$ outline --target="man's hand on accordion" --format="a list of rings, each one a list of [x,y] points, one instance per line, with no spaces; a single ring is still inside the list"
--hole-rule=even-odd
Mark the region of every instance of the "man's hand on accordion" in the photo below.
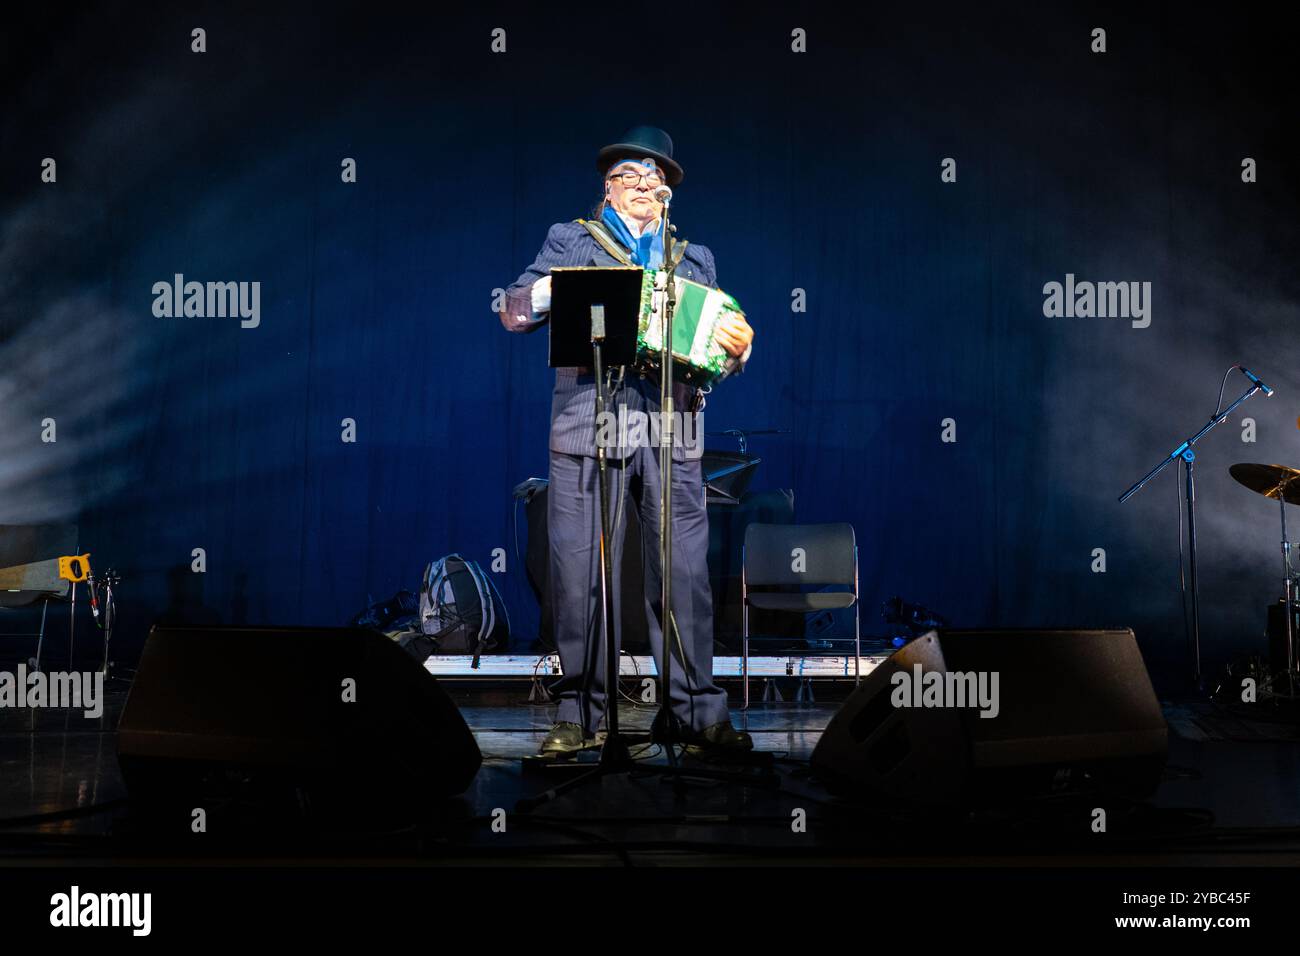
[[[749,347],[753,339],[754,331],[741,314],[734,314],[721,319],[715,329],[715,341],[730,355],[735,358],[741,357]]]

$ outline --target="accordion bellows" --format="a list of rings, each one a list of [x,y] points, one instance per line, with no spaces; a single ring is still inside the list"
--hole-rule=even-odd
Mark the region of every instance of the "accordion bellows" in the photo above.
[[[693,385],[707,387],[726,377],[735,363],[716,340],[715,331],[720,321],[730,314],[743,312],[736,300],[725,292],[687,279],[675,277],[676,303],[674,308],[671,351],[676,362],[675,376]],[[657,367],[662,348],[664,291],[657,289],[662,272],[646,270],[643,279],[641,310],[638,333],[638,354],[642,364]]]

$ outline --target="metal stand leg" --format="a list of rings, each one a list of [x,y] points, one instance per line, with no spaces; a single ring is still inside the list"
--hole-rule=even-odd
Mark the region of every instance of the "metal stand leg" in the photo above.
[[[855,543],[854,548],[854,590],[855,636],[855,656],[854,665],[855,687],[861,684],[860,662],[861,658],[860,615],[859,583],[858,574],[858,551]]]
[[[1196,556],[1195,515],[1195,496],[1194,473],[1195,454],[1189,446],[1182,454],[1185,463],[1186,477],[1186,485],[1185,492],[1188,523],[1189,559],[1189,572],[1191,596],[1191,611],[1194,677],[1194,682],[1199,689],[1202,685],[1201,660],[1199,634],[1199,600]]]
[[[1279,494],[1279,504],[1281,511],[1282,549],[1284,565],[1284,609],[1286,620],[1287,660],[1288,693],[1294,697],[1294,679],[1296,666],[1294,625],[1293,614],[1294,591],[1290,555],[1290,546],[1286,529],[1285,513],[1286,500]]]
[[[38,646],[36,654],[36,667],[37,671],[41,671],[41,658],[46,621],[46,617],[50,600],[46,597],[43,601],[43,605],[41,623],[38,641]]]
[[[749,668],[748,664],[749,654],[749,635],[747,589],[747,582],[744,567],[744,553],[742,549],[742,673],[743,695],[742,710],[748,711],[750,700]]]
[[[75,631],[76,584],[74,580],[71,584],[70,628],[69,637],[69,672],[73,669],[73,663]]]
[[[528,703],[550,703],[551,699],[549,694],[539,678],[534,677],[531,683],[528,698]]]

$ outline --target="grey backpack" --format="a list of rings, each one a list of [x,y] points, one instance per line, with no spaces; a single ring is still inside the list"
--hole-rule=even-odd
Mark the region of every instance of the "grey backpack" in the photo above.
[[[508,646],[510,629],[508,614],[496,586],[477,564],[454,552],[427,565],[423,575],[419,599],[419,628],[436,643],[438,653],[469,653],[474,655],[473,667],[478,668],[481,653],[503,650]]]

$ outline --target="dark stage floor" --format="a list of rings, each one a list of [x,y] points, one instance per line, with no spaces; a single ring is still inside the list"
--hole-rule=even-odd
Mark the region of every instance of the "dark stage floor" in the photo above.
[[[865,808],[830,796],[807,772],[807,759],[838,703],[758,705],[748,713],[733,712],[734,723],[753,732],[757,749],[772,754],[773,787],[761,768],[741,768],[750,778],[743,785],[693,778],[677,789],[659,777],[638,774],[607,779],[526,815],[514,811],[518,800],[544,791],[574,770],[534,771],[520,759],[532,754],[552,721],[553,707],[526,703],[527,686],[450,686],[484,753],[483,768],[462,800],[430,804],[428,825],[407,828],[379,818],[368,821],[369,833],[268,831],[251,844],[227,847],[216,833],[181,833],[160,842],[139,837],[116,760],[114,731],[127,688],[111,685],[108,705],[98,722],[57,710],[0,710],[0,853],[10,863],[33,858],[146,860],[236,854],[242,857],[287,859],[321,855],[364,859],[425,858],[436,861],[737,862],[839,861],[869,863],[964,861],[1030,863],[1294,865],[1300,858],[1300,733],[1294,725],[1242,720],[1205,703],[1164,705],[1171,731],[1169,761],[1163,782],[1149,806],[1111,809],[1107,833],[1092,833],[1088,807],[1056,805],[943,822],[909,817],[901,808]],[[647,728],[653,708],[627,704],[624,719],[632,727]],[[794,810],[806,811],[806,831],[792,829]],[[496,809],[505,810],[505,831],[492,828]],[[656,748],[641,755],[662,764]]]

